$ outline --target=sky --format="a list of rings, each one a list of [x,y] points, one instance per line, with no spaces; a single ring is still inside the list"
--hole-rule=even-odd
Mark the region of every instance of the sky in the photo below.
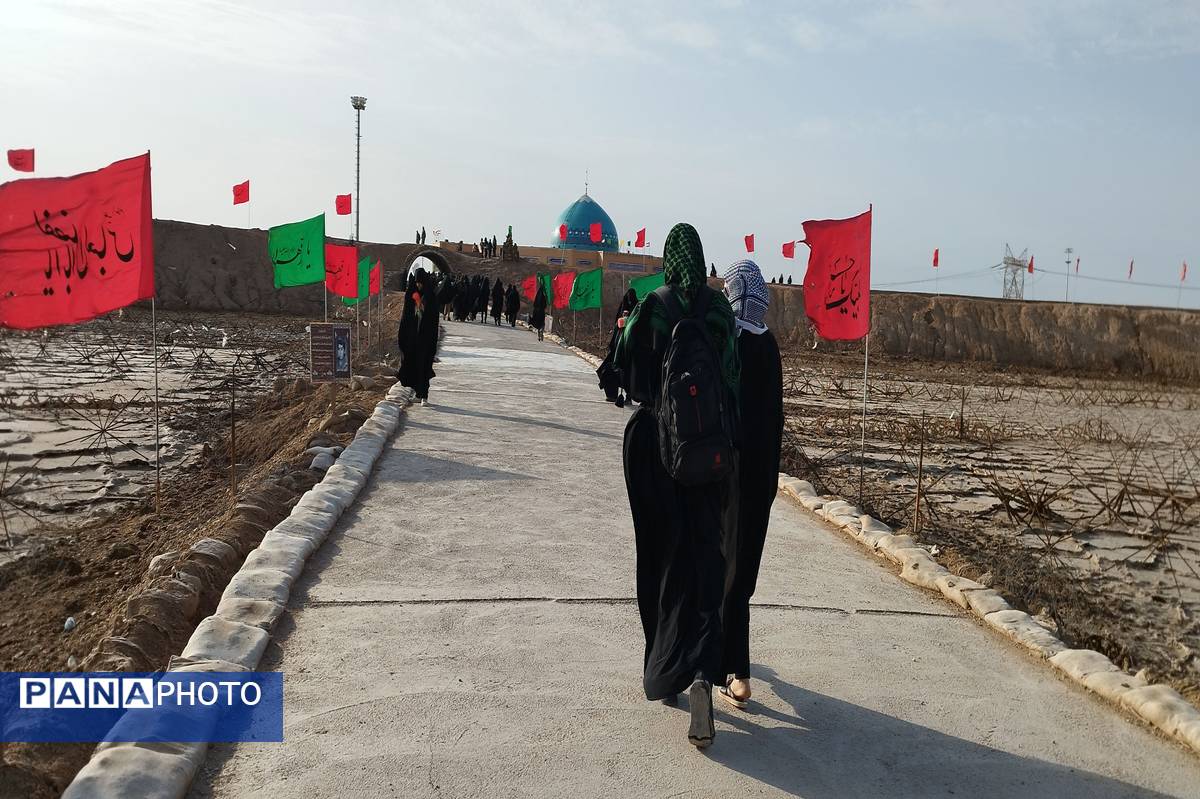
[[[1035,255],[1036,272],[1026,297],[1064,299],[1067,246],[1080,258],[1080,277],[1069,285],[1070,300],[1200,308],[1200,3],[1196,0],[789,0],[666,0],[648,3],[564,0],[265,2],[225,0],[26,0],[6,7],[0,26],[0,147],[37,147],[38,176],[75,174],[149,149],[152,155],[155,217],[262,228],[326,211],[329,235],[350,235],[349,219],[333,215],[334,195],[354,190],[354,94],[368,97],[362,120],[361,239],[410,242],[418,226],[469,242],[513,228],[517,243],[547,245],[561,210],[583,193],[586,173],[592,195],[611,215],[623,240],[645,226],[656,254],[672,223],[691,221],[718,269],[744,255],[743,235],[756,234],[756,258],[766,275],[802,277],[807,250],[784,260],[780,244],[803,238],[803,220],[850,217],[873,205],[873,287],[999,297],[1004,245]],[[231,186],[250,178],[251,206],[232,206]],[[1179,292],[1181,263],[1194,270]],[[930,267],[933,248],[940,248],[940,269]]]

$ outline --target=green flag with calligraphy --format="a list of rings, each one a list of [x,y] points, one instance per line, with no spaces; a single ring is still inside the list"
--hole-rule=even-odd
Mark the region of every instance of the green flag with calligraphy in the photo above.
[[[308,220],[271,227],[268,236],[268,253],[274,268],[274,285],[276,289],[325,282],[325,215],[321,214]]]
[[[629,286],[635,291],[638,301],[643,300],[646,296],[665,284],[665,272],[659,272],[654,274],[631,280]]]
[[[569,307],[573,310],[583,310],[601,307],[601,299],[603,276],[603,268],[598,268],[580,273],[576,276],[569,299]]]

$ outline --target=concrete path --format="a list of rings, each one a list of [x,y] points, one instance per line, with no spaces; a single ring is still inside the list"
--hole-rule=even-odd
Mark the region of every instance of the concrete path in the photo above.
[[[885,567],[782,499],[775,506],[752,622],[756,699],[749,714],[718,709],[716,743],[704,754],[686,744],[687,711],[645,701],[640,682],[642,638],[635,605],[633,543],[620,459],[621,434],[629,412],[603,403],[587,364],[525,331],[451,323],[429,407],[414,407],[366,489],[310,563],[261,667],[286,674],[285,744],[214,746],[192,789],[192,797],[744,797],[1135,797],[1200,795],[1200,764],[1189,754],[1115,712],[944,602],[902,582]]]

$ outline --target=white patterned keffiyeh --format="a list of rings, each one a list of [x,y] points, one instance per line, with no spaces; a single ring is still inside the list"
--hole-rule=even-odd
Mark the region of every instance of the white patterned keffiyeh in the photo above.
[[[739,331],[744,330],[754,334],[760,334],[766,331],[765,318],[769,304],[769,293],[758,266],[752,260],[740,260],[727,267],[724,276],[726,294],[733,308]]]

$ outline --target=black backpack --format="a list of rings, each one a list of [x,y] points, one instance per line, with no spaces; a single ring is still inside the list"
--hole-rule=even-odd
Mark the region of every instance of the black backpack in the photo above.
[[[724,383],[719,356],[709,335],[705,318],[713,292],[708,286],[701,287],[694,301],[691,314],[685,314],[670,285],[655,290],[654,295],[667,311],[671,332],[662,362],[660,388],[655,407],[658,424],[660,455],[663,466],[673,479],[686,486],[711,484],[727,477],[733,469],[735,420],[732,396]]]

